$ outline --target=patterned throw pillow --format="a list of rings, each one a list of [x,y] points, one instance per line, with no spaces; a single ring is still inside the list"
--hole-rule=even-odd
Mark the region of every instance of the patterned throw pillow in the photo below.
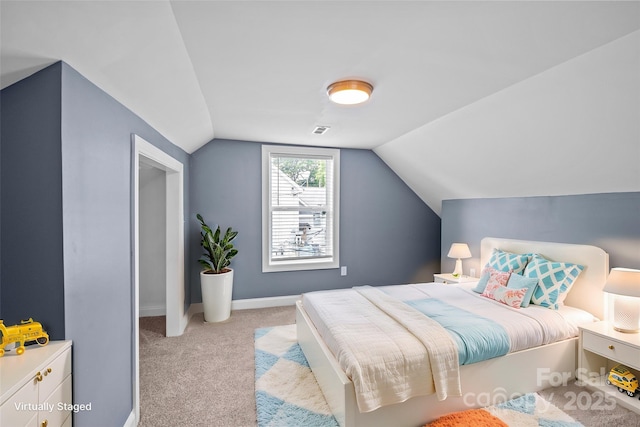
[[[472,290],[475,292],[482,294],[485,290],[490,278],[492,274],[497,274],[502,272],[487,265],[482,271],[480,279],[476,285]]]
[[[576,264],[560,262],[554,262],[546,259],[539,255],[534,255],[524,271],[524,276],[538,278],[538,284],[532,296],[531,303],[553,309],[558,309],[563,302],[576,279],[583,270],[583,266]]]
[[[502,287],[506,287],[507,283],[512,272],[504,272],[495,270],[490,273],[490,276],[485,289],[481,295],[494,299],[495,290]]]
[[[509,279],[507,284],[507,288],[516,290],[523,289],[526,291],[521,303],[521,307],[528,307],[531,301],[532,296],[536,288],[538,283],[538,279],[536,278],[525,277],[517,274],[512,274]]]
[[[494,249],[487,265],[498,270],[507,272],[511,270],[517,274],[522,274],[531,258],[531,254],[516,254],[503,251],[499,249]]]
[[[494,291],[493,298],[494,300],[502,303],[514,308],[520,308],[526,293],[528,289],[511,289],[507,287],[499,287]]]

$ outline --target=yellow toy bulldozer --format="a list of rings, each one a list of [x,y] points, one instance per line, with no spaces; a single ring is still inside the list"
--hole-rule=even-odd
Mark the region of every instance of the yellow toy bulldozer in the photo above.
[[[4,355],[6,345],[13,343],[20,343],[15,352],[19,355],[25,352],[24,342],[36,341],[41,346],[46,345],[49,341],[49,335],[43,330],[42,325],[38,322],[34,322],[32,318],[27,319],[29,320],[22,320],[19,325],[5,326],[3,321],[0,319],[0,332],[2,335],[2,340],[0,344],[0,358]]]

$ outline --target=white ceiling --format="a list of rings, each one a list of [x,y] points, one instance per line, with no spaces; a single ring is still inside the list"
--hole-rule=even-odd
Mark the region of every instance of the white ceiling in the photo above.
[[[12,1],[1,0],[1,84],[3,88],[61,59],[145,120],[176,145],[191,153],[214,138],[324,146],[374,149],[395,169],[403,167],[386,160],[384,146],[459,110],[640,29],[640,1],[570,1],[564,2],[542,1],[214,1]],[[361,78],[375,86],[370,102],[357,106],[340,106],[329,103],[325,88],[336,79]],[[332,127],[324,136],[311,134],[317,124]]]

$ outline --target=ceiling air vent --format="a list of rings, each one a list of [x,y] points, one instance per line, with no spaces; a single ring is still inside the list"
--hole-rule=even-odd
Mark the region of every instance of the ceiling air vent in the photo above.
[[[313,129],[313,134],[321,135],[327,132],[330,128],[330,126],[316,126],[314,130]]]

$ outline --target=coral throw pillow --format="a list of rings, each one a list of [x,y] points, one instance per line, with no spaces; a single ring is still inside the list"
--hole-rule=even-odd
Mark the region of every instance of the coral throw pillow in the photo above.
[[[496,270],[490,271],[490,276],[486,287],[484,291],[481,295],[494,299],[495,290],[501,287],[506,287],[510,276],[512,272],[504,272]]]
[[[498,287],[494,292],[493,299],[514,308],[520,308],[526,293],[528,289],[511,289],[507,287]]]

